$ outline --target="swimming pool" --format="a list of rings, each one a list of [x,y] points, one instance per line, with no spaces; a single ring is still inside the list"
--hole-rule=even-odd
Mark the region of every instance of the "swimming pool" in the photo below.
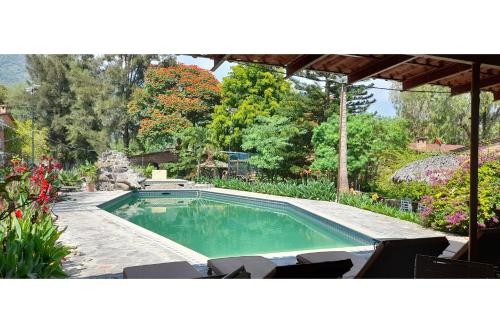
[[[243,255],[274,253],[318,249],[350,247],[372,245],[374,240],[360,233],[318,216],[285,202],[251,198],[204,191],[176,190],[174,191],[142,191],[131,193],[101,205],[100,208],[210,258]]]

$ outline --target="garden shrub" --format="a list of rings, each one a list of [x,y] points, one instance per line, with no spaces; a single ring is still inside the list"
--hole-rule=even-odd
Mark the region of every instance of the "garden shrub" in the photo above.
[[[78,186],[82,184],[84,179],[82,177],[79,171],[79,170],[74,169],[72,170],[60,170],[58,176],[61,185],[66,186]]]
[[[69,255],[69,249],[57,241],[62,233],[54,223],[52,218],[49,214],[45,213],[40,216],[35,218],[36,222],[33,224],[34,213],[27,214],[29,210],[19,211],[12,217],[5,221],[0,222],[0,278],[59,278],[67,276],[62,269],[61,262],[65,256]]]
[[[424,182],[407,182],[397,183],[393,182],[391,178],[396,171],[412,162],[432,156],[431,154],[419,153],[407,150],[402,151],[388,151],[383,154],[378,167],[378,174],[374,182],[371,187],[375,191],[384,197],[398,199],[405,198],[409,198],[413,200],[419,200],[424,196],[432,193],[432,187],[428,184]]]
[[[375,200],[366,193],[346,193],[339,196],[339,203],[371,211],[377,213],[412,222],[420,224],[422,221],[418,214],[411,212],[401,211],[399,208],[386,205],[385,203]]]
[[[63,230],[59,230],[55,222],[55,218],[51,211],[53,205],[58,199],[58,190],[60,185],[59,174],[60,165],[54,162],[49,158],[45,158],[43,162],[30,168],[24,163],[14,160],[11,167],[5,168],[0,172],[3,176],[0,181],[0,278],[53,278],[65,276],[61,263],[64,257],[69,253],[69,249],[58,242],[60,236]]]
[[[149,179],[153,178],[152,177],[152,171],[156,169],[154,165],[150,164],[148,164],[148,165],[144,167],[145,166],[134,165],[131,167],[135,170],[139,172],[145,177]]]
[[[332,201],[336,201],[336,191],[334,183],[323,180],[310,180],[306,183],[285,182],[281,183],[253,182],[246,182],[235,179],[203,179],[203,182],[212,182],[216,187],[269,194],[274,195],[317,200]],[[418,214],[410,212],[404,212],[396,208],[374,200],[367,194],[356,193],[346,193],[339,197],[338,202],[344,204],[401,219],[420,224],[421,220]]]
[[[308,181],[307,183],[301,183],[290,181],[284,181],[279,183],[267,182],[246,182],[236,179],[213,179],[212,182],[216,187],[231,189],[254,192],[283,196],[308,199],[331,201],[335,200],[336,194],[335,184],[329,181],[321,180]]]
[[[435,229],[463,234],[468,233],[469,219],[469,188],[470,184],[469,169],[469,160],[462,162],[461,166],[453,175],[449,180],[444,180],[433,184],[433,194],[423,197],[421,202],[425,207],[420,214],[425,224]],[[479,204],[478,209],[478,223],[479,227],[499,227],[499,222],[496,207],[500,202],[500,162],[499,158],[492,155],[482,155],[480,158],[478,193]]]
[[[98,166],[95,164],[88,161],[87,160],[84,164],[80,165],[79,170],[82,177],[84,177],[85,181],[88,183],[94,183],[98,181],[98,176],[99,178],[98,171]]]

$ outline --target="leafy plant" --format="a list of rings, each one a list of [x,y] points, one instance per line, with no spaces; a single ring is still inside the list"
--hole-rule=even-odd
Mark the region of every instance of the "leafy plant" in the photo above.
[[[408,212],[402,211],[396,207],[389,206],[381,202],[378,202],[373,198],[369,195],[365,193],[345,193],[340,196],[338,201],[339,203],[363,209],[371,211],[377,213],[385,215],[420,224],[422,221],[418,214],[412,212]]]
[[[144,176],[145,177],[150,179],[152,177],[152,173],[154,169],[155,171],[155,166],[151,164],[148,164],[148,165],[144,167],[145,166],[134,165],[133,168],[134,169],[139,172],[143,174]]]
[[[0,190],[0,278],[40,278],[61,277],[65,276],[61,263],[64,257],[69,253],[69,249],[58,242],[59,237],[64,230],[59,230],[54,221],[54,216],[51,212],[52,205],[58,200],[58,188],[60,184],[58,172],[62,165],[55,163],[49,158],[44,158],[43,163],[29,168],[28,165],[17,160],[12,160],[12,166],[1,169]]]
[[[300,198],[308,199],[332,201],[335,200],[336,194],[334,183],[326,181],[310,181],[306,183],[302,183],[291,181],[286,181],[277,183],[265,182],[246,182],[235,179],[214,179],[212,182],[216,187],[232,189],[255,192],[276,195]]]
[[[26,210],[22,213],[16,212],[20,218],[15,216],[0,222],[0,278],[61,278],[67,276],[61,267],[61,262],[70,252],[69,248],[59,243],[58,240],[64,230],[59,230],[54,223],[50,214],[44,214],[33,223],[35,213]]]
[[[87,183],[93,183],[97,182],[98,178],[98,169],[96,165],[88,161],[87,160],[84,164],[80,165],[80,166],[79,170],[81,174],[85,179]]]
[[[60,181],[62,185],[67,186],[80,186],[83,181],[82,177],[79,171],[80,170],[76,170],[72,169],[73,170],[62,170],[60,171],[58,176]]]

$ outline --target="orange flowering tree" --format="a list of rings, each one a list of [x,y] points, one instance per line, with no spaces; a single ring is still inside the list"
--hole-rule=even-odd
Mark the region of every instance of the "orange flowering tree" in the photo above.
[[[166,67],[152,66],[146,71],[144,88],[137,90],[132,101],[129,105],[129,112],[136,117],[139,127],[139,138],[147,150],[153,150],[160,149],[167,144],[184,129],[196,125],[206,125],[209,121],[214,107],[220,101],[220,84],[212,73],[197,66],[179,64],[174,66]]]

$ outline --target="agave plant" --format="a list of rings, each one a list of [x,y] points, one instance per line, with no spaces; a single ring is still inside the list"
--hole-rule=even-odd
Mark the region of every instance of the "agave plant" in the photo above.
[[[61,170],[59,173],[58,177],[62,185],[67,186],[78,186],[82,184],[83,180],[78,170]]]

